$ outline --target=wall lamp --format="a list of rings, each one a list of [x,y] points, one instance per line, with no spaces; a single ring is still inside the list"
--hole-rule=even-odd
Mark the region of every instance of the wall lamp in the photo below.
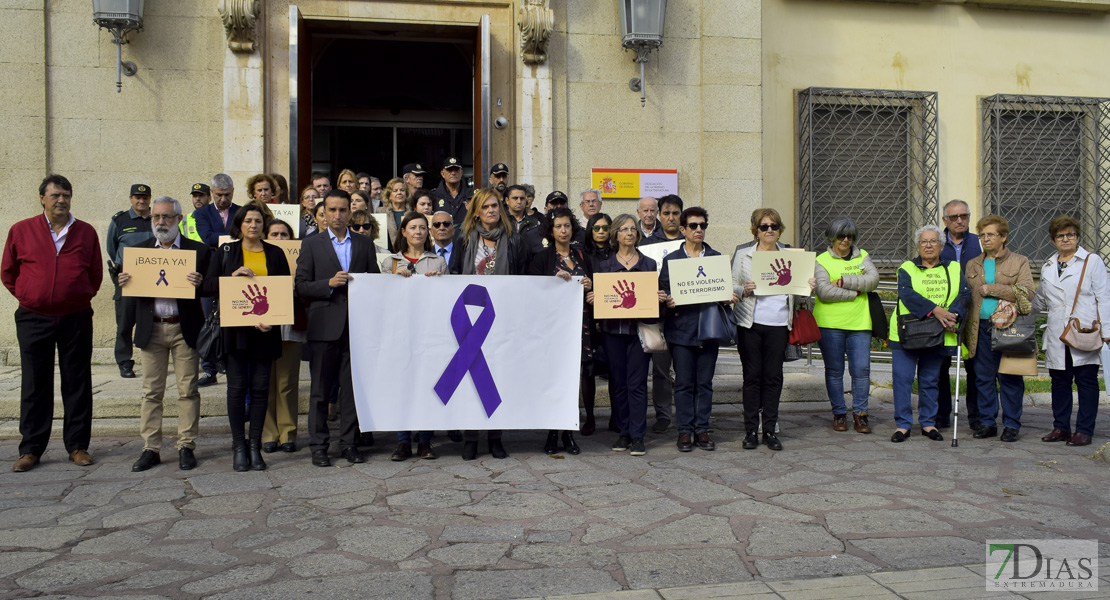
[[[640,77],[631,79],[629,83],[630,90],[641,92],[641,107],[646,106],[646,97],[644,77],[644,66],[651,51],[662,46],[667,0],[619,0],[622,45],[625,50],[634,50],[636,54],[635,62],[640,63]]]
[[[93,19],[95,24],[110,31],[113,37],[113,43],[117,45],[117,93],[122,92],[122,75],[133,76],[137,73],[137,66],[132,62],[122,60],[122,45],[127,43],[126,35],[131,31],[141,32],[143,28],[143,16],[144,0],[93,0]]]

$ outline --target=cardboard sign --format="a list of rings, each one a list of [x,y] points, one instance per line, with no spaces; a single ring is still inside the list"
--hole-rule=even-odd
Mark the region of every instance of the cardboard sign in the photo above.
[[[230,276],[220,278],[220,322],[222,327],[243,326],[254,326],[261,323],[273,326],[290,324],[294,323],[293,302],[293,276],[246,277]]]
[[[121,272],[129,274],[131,278],[121,289],[122,295],[128,297],[143,297],[192,299],[196,297],[196,288],[186,280],[186,274],[196,271],[196,252],[191,250],[169,250],[163,249],[124,247],[123,252]]]
[[[224,244],[233,242],[236,239],[229,235],[219,235],[218,240],[217,247],[221,246]]]
[[[300,214],[301,206],[296,204],[266,204],[267,208],[272,212],[274,218],[282,221],[288,225],[292,231],[295,238],[299,230]]]
[[[680,238],[665,242],[661,242],[639,246],[638,249],[644,255],[656,261],[657,271],[661,271],[663,263],[663,258],[668,254],[677,250],[685,242],[684,238]]]
[[[376,242],[386,242],[378,245],[388,245],[388,220],[392,216],[387,213],[372,213],[370,216],[377,220],[379,225],[379,236],[373,240]]]
[[[1037,358],[1035,354],[1025,355],[1019,355],[1003,354],[1000,360],[998,371],[1000,373],[1015,375],[1034,376],[1038,376]]]
[[[594,319],[614,319],[618,318],[647,319],[659,317],[658,284],[658,274],[654,272],[625,272],[621,273],[595,273],[593,282],[594,298]]]
[[[811,292],[808,281],[814,274],[815,253],[804,251],[753,251],[752,266],[753,280],[756,284],[755,296],[767,295],[790,294],[808,296]]]
[[[731,265],[728,257],[723,255],[716,256],[680,259],[668,261],[670,293],[677,305],[685,305],[712,302],[731,302],[733,293]]]
[[[279,247],[285,252],[289,265],[290,273],[295,275],[302,240],[266,240],[266,243]]]

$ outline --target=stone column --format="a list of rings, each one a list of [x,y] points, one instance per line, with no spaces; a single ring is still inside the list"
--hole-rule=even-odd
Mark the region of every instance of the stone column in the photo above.
[[[257,23],[260,5],[259,0],[219,0],[218,7],[226,32],[228,43],[224,59],[223,86],[223,171],[233,178],[239,188],[243,188],[248,177],[264,171],[265,97],[263,62],[260,44],[256,42],[258,28]],[[245,190],[240,192],[239,204],[245,201]]]

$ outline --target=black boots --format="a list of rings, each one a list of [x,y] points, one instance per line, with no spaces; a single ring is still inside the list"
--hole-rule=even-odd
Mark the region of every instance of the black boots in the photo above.
[[[250,440],[250,469],[257,471],[265,470],[267,467],[261,453],[261,444],[260,440]]]

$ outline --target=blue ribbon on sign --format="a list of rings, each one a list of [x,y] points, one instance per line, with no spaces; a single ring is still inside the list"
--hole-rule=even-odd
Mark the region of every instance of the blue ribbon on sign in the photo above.
[[[156,286],[161,284],[165,284],[168,288],[168,282],[166,279],[166,272],[163,268],[163,270],[160,270],[160,277],[158,281],[156,282]]]
[[[704,271],[703,266],[699,266],[698,269],[698,273],[697,271],[696,277],[707,276],[705,272]]]
[[[467,372],[469,372],[487,416],[491,417],[502,401],[481,348],[489,333],[496,315],[489,293],[483,286],[472,284],[467,286],[458,298],[452,310],[450,320],[452,329],[459,346],[434,387],[435,392],[446,406]],[[484,308],[472,325],[465,306],[472,306]]]

